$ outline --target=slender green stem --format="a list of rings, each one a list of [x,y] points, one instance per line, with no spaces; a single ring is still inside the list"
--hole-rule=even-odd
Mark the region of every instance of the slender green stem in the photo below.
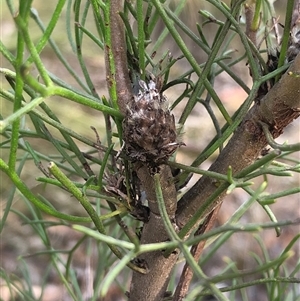
[[[289,41],[290,37],[290,33],[292,17],[293,13],[294,4],[295,0],[291,0],[287,2],[286,10],[285,21],[283,36],[281,44],[281,48],[280,55],[278,61],[278,68],[284,65],[284,63],[286,59],[286,55]],[[280,76],[280,74],[278,74],[275,79],[277,81],[279,80]]]
[[[52,216],[65,220],[75,222],[89,222],[92,220],[88,217],[81,217],[64,214],[46,205],[34,195],[31,191],[20,178],[17,173],[13,170],[10,170],[9,168],[1,158],[0,161],[0,170],[1,170],[7,174],[7,175],[11,180],[19,191],[32,203],[38,208],[42,211]]]
[[[72,1],[68,1],[67,3],[66,14],[66,27],[67,37],[70,45],[73,52],[74,53],[76,53],[76,47],[74,41],[73,35],[72,33],[72,29],[74,24],[72,19],[73,11],[73,5]]]
[[[198,63],[191,53],[186,44],[178,33],[172,22],[170,20],[164,8],[162,3],[158,0],[152,0],[152,2],[169,31],[175,41],[177,45],[181,50],[184,55],[191,65],[199,77],[201,77],[202,71]],[[206,73],[205,76],[207,75]]]
[[[186,259],[196,276],[203,281],[209,278],[204,274],[200,267],[195,260],[189,250],[188,246],[185,244],[183,244],[180,238],[176,232],[168,215],[164,201],[161,187],[160,182],[160,177],[159,173],[154,175],[154,180],[156,193],[156,197],[161,217],[167,231],[171,240],[177,241],[180,249],[183,253]],[[214,293],[215,295],[219,297],[219,300],[228,301],[221,293],[213,283],[207,281],[206,283]]]
[[[270,207],[266,204],[260,203],[262,207],[266,213],[269,217],[272,222],[276,223],[277,221],[277,219],[275,215],[272,211]],[[256,195],[256,192],[254,192],[249,188],[247,187],[243,187],[244,190],[251,195]],[[277,237],[280,236],[280,229],[279,227],[275,227],[275,229]]]
[[[280,167],[278,168],[262,168],[259,170],[250,174],[243,178],[243,181],[248,181],[251,179],[253,179],[263,175],[268,175],[285,176],[283,177],[290,176],[288,177],[292,176],[292,173],[289,171],[294,171],[299,172],[299,167],[297,168],[296,166],[295,168],[291,167]]]
[[[69,64],[57,45],[54,41],[50,36],[48,40],[48,42],[52,48],[57,57],[70,74],[82,88],[86,91],[88,91],[88,89],[76,72]],[[44,25],[42,21],[35,10],[32,10],[31,13],[32,17],[43,32],[47,31],[46,30]],[[66,86],[66,84],[65,84],[55,76],[48,72],[48,73],[52,80],[56,83],[58,83],[62,86]]]
[[[266,195],[264,195],[260,196],[259,201],[262,203],[266,201],[271,199],[271,200],[280,198],[286,196],[292,195],[294,194],[296,195],[300,193],[300,187],[297,187],[283,191],[281,191],[277,193]]]
[[[203,170],[196,167],[189,166],[179,163],[171,161],[168,161],[168,165],[172,167],[181,169],[187,172],[192,173],[204,175],[215,179],[221,181],[227,181],[227,176],[223,174],[221,174],[214,172],[206,170]]]
[[[76,93],[67,89],[60,87],[52,87],[54,88],[50,89],[52,95],[55,95],[64,97],[74,101],[81,104],[85,105],[103,112],[104,113],[120,118],[122,118],[122,116],[119,110],[112,108],[100,103],[83,96],[79,95]]]
[[[261,8],[262,0],[257,0],[255,3],[255,11],[252,22],[251,26],[251,30],[256,32],[259,28],[259,27],[261,20]]]
[[[16,111],[5,119],[0,121],[0,133],[3,133],[6,129],[9,126],[15,122],[23,116],[34,109],[34,108],[38,106],[45,100],[44,97],[38,97]]]
[[[6,198],[7,202],[6,203],[4,211],[3,209],[3,214],[1,218],[0,225],[0,234],[1,234],[3,229],[9,213],[11,209],[13,202],[15,198],[15,194],[16,190],[17,190],[15,185],[14,184],[10,191],[8,197]],[[16,171],[16,173],[19,177],[26,162],[28,157],[28,153],[24,155],[20,161],[18,168]]]
[[[44,98],[55,95],[63,97],[84,105],[95,109],[116,117],[122,118],[122,114],[117,110],[107,106],[103,104],[97,99],[90,97],[84,96],[66,88],[56,86],[46,87],[38,82],[33,76],[29,74],[27,67],[22,68],[22,75],[28,85],[34,90],[40,93]]]
[[[245,168],[234,176],[237,178],[242,178],[249,175],[252,172],[256,170],[262,166],[272,161],[281,154],[281,152],[277,150],[275,150],[257,160],[251,165]]]
[[[184,124],[190,115],[198,100],[199,95],[202,95],[205,90],[205,88],[201,79],[199,78],[197,81],[196,85],[190,97],[189,98],[188,102],[184,108],[184,109],[179,119],[179,124]]]
[[[17,55],[15,63],[16,67],[16,79],[15,88],[14,107],[13,109],[15,114],[21,107],[21,105],[23,98],[23,90],[24,84],[20,72],[20,68],[23,62],[23,56],[25,45],[23,38],[20,32],[18,33],[17,48]],[[10,150],[9,157],[9,167],[11,171],[16,169],[15,168],[17,157],[18,146],[19,140],[20,120],[20,116],[12,120],[12,130]]]
[[[202,42],[199,38],[187,25],[183,23],[181,19],[176,16],[171,10],[166,7],[167,8],[165,8],[169,18],[173,20],[178,27],[190,38],[209,56],[210,56],[212,50],[211,49],[208,45]],[[229,65],[219,60],[215,60],[215,61],[220,67],[223,70],[228,74],[229,74],[232,79],[248,94],[250,93],[250,89],[249,88],[235,72],[230,68],[230,63]],[[223,22],[222,25],[224,24]]]
[[[72,137],[73,137],[87,145],[93,147],[95,147],[95,142],[79,134],[71,129],[70,129],[59,122],[50,118],[46,115],[42,113],[38,110],[33,109],[31,112],[33,114],[38,118],[58,129],[58,130],[67,134]],[[101,147],[105,150],[107,149],[103,146]],[[0,120],[0,124],[1,126],[1,122]]]
[[[228,225],[232,225],[236,224],[255,202],[257,197],[264,191],[266,187],[266,183],[264,181],[261,186],[256,190],[254,195],[253,195],[244,203],[237,210],[226,223],[224,226]],[[211,249],[209,253],[205,254],[201,257],[201,263],[204,263],[203,264],[208,261],[223,244],[231,237],[234,232],[233,231],[229,231],[224,233],[219,237],[219,239],[217,235],[214,239],[218,239],[217,240],[212,246],[210,246]],[[212,240],[208,242],[207,245],[211,244]]]
[[[60,143],[55,139],[47,128],[44,124],[41,124],[41,128],[43,132],[47,138],[53,145],[58,151],[64,159],[65,160],[71,165],[74,170],[76,174],[84,179],[88,178],[87,177],[86,173],[82,170],[82,167],[78,165],[78,164],[68,153],[65,149],[66,148],[62,147]],[[76,145],[75,146],[73,145],[72,151],[76,153],[77,152],[78,153],[79,151]],[[70,137],[69,137],[71,141],[73,142]]]
[[[103,1],[94,0],[90,0],[91,5],[92,5],[94,17],[95,24],[99,37],[101,41],[102,46],[100,48],[104,50],[104,43],[105,27],[103,18],[100,13],[100,9],[101,7],[104,8],[105,4],[104,5]]]
[[[103,42],[99,39],[91,32],[87,29],[80,23],[76,23],[75,21],[75,25],[79,28],[78,29],[84,33],[102,50],[104,50],[104,46]]]
[[[239,12],[239,7],[243,1],[236,2],[237,4],[234,10],[230,11],[227,6],[225,8],[225,3],[214,0],[209,0],[207,1],[211,3],[225,15],[228,20],[229,24],[231,23],[235,28],[240,38],[245,50],[246,51],[249,64],[252,71],[252,77],[254,81],[258,80],[259,78],[259,74],[256,62],[252,54],[251,48],[249,42],[250,42],[247,37],[237,20],[238,19],[237,15]],[[228,26],[227,31],[229,28]],[[225,29],[225,24],[224,27]]]
[[[169,31],[168,28],[164,28],[164,29],[158,38],[154,45],[152,49],[152,53],[158,50],[161,46],[163,42],[167,37],[169,35]],[[185,7],[188,0],[181,0],[176,3],[176,8],[174,12],[171,12],[175,15],[174,16],[178,18],[179,15]],[[157,23],[158,18],[160,14],[160,13],[155,10],[155,13],[149,25],[149,32],[152,32],[154,29]],[[169,19],[171,27],[172,26],[174,26],[174,23],[170,20]],[[168,10],[167,6],[166,8],[165,6],[166,11]]]
[[[260,231],[263,229],[271,229],[275,227],[282,227],[292,225],[299,225],[300,223],[299,219],[294,221],[281,221],[276,223],[270,222],[267,223],[243,224],[242,225],[236,224],[225,225],[214,229],[206,233],[197,236],[187,240],[184,244],[190,246],[197,244],[201,241],[207,240],[215,236],[232,231],[235,233],[242,232],[255,232]],[[73,228],[90,236],[100,241],[113,244],[122,248],[125,248],[132,251],[136,247],[134,243],[124,241],[113,238],[114,237],[104,235],[86,227],[78,225],[74,225]],[[174,241],[170,241],[140,245],[138,253],[140,254],[160,250],[168,250],[180,247],[180,239]]]
[[[272,229],[276,227],[282,227],[292,225],[298,225],[300,224],[300,220],[299,218],[295,220],[288,220],[276,222],[275,222],[253,223],[245,225],[246,224],[226,224],[220,227],[214,229],[208,232],[187,240],[186,243],[187,245],[191,246],[212,237],[217,236],[222,233],[227,233],[228,231],[241,232],[255,232],[260,231],[263,229]]]
[[[78,225],[73,225],[73,228],[78,231],[82,232],[100,241],[102,241],[108,244],[114,245],[124,249],[133,250],[135,249],[135,245],[131,242],[129,242],[112,237],[99,232],[95,232],[94,230],[84,226]]]
[[[130,49],[130,54],[131,52],[132,57],[137,58],[138,56],[138,51],[136,43],[136,39],[133,33],[133,31],[131,27],[131,25],[128,14],[120,12],[120,17],[121,17],[123,22],[126,29],[126,33],[127,45],[128,49]],[[125,8],[128,4],[128,2],[125,2]]]
[[[59,130],[66,141],[69,147],[79,160],[82,166],[87,167],[88,167],[87,161],[86,160],[76,144],[68,133],[62,130]],[[60,153],[64,153],[63,157],[69,162],[71,166],[73,166],[75,170],[76,170],[78,175],[82,175],[85,179],[86,175],[82,172],[82,168],[77,166],[79,165],[72,160],[71,160],[69,156],[64,150],[64,149],[60,147],[60,143],[57,143],[56,139],[53,140],[51,135],[47,132],[46,133],[44,129],[48,130],[46,128],[44,124],[40,123],[40,128],[50,139],[54,141],[54,144],[60,152]],[[56,115],[55,115],[45,103],[42,103],[41,106],[42,108],[47,114],[50,118],[57,122],[60,122]],[[93,175],[92,171],[88,168],[86,168],[86,171],[90,177],[93,176]]]
[[[194,226],[197,222],[199,222],[208,212],[209,214],[208,208],[210,211],[214,209],[209,207],[213,204],[219,195],[223,193],[228,187],[229,183],[226,182],[221,184],[207,199],[197,210],[193,216],[185,225],[181,230],[179,233],[179,237],[185,237]]]
[[[298,242],[299,244],[300,237],[300,233],[298,233],[289,243],[285,248],[281,254],[280,257],[284,256],[289,253],[292,252],[292,247]],[[276,268],[274,270],[274,275],[279,277],[281,269],[281,265],[279,264],[277,264]],[[295,275],[291,274],[290,274],[291,277]]]
[[[107,293],[111,287],[111,285],[116,278],[116,277],[120,275],[124,268],[130,264],[130,262],[134,256],[135,255],[135,251],[131,251],[125,255],[107,274],[103,280],[101,284],[101,287],[100,294],[103,298],[107,296]]]
[[[5,58],[15,67],[15,62],[16,58],[15,57],[5,46],[1,40],[0,41],[0,51]]]
[[[118,108],[117,97],[117,86],[116,82],[115,77],[116,72],[118,72],[116,69],[114,56],[113,53],[112,41],[111,30],[111,11],[115,9],[117,9],[111,6],[111,1],[106,1],[105,5],[103,9],[105,28],[105,34],[104,38],[105,42],[105,47],[108,64],[107,69],[108,67],[110,75],[108,79],[109,83],[108,85],[109,89],[110,99],[112,103],[112,106],[116,109]]]
[[[52,161],[49,165],[49,170],[54,177],[63,184],[63,185],[80,203],[86,211],[90,217],[99,233],[106,235],[106,231],[104,226],[101,220],[97,214],[95,210],[86,196],[82,194],[82,191],[76,187],[74,183],[68,179]],[[123,255],[117,247],[114,244],[108,243],[107,244],[111,250],[117,257],[121,259]],[[133,269],[141,271],[144,270],[137,267],[133,264],[129,262],[127,266]]]
[[[16,9],[15,9],[14,5],[13,1],[14,2],[13,0],[6,0],[7,5],[12,16],[13,15],[16,13]]]
[[[75,25],[74,23],[75,31],[75,35],[76,51],[78,60],[82,71],[86,82],[90,90],[90,92],[94,97],[99,99],[99,97],[97,93],[94,85],[92,81],[82,55],[82,31],[78,30],[81,28],[76,24],[81,24],[84,26],[87,16],[88,10],[90,3],[90,1],[86,2],[86,6],[83,14],[81,22],[80,22],[79,18],[80,14],[80,9],[81,1],[79,0],[75,2],[74,8],[75,12]]]
[[[175,240],[180,241],[180,239],[176,232],[168,215],[164,201],[162,190],[160,182],[160,173],[159,175],[158,173],[154,175],[154,181],[156,193],[156,197],[158,205],[160,212],[161,217],[164,223],[166,229],[168,233],[171,240]]]
[[[281,151],[299,151],[300,149],[300,143],[292,144],[279,144],[274,140],[272,135],[270,131],[269,130],[269,126],[266,124],[260,121],[259,120],[260,125],[261,125],[266,138],[268,143],[272,148],[277,149]]]
[[[46,86],[49,87],[52,85],[52,80],[51,80],[45,67],[43,64],[38,52],[35,46],[30,37],[29,30],[27,25],[25,21],[19,13],[15,18],[15,21],[22,37],[32,57],[32,59],[36,66]]]
[[[269,283],[273,283],[276,291],[279,283],[300,283],[300,279],[299,278],[287,277],[273,277],[271,278],[261,278],[256,280],[240,283],[242,284],[236,284],[231,286],[227,286],[219,289],[222,292],[228,292],[240,290],[247,287],[252,287],[256,285],[261,285]],[[209,296],[211,295],[211,291],[204,291],[198,294],[196,295],[198,296]],[[275,300],[273,297],[272,299],[268,299],[271,300]]]
[[[61,14],[63,8],[65,4],[66,0],[59,0],[54,11],[51,14],[51,18],[49,23],[47,27],[43,32],[43,35],[39,40],[35,48],[36,48],[37,53],[41,53],[41,52],[49,41],[51,35],[53,31],[56,26]],[[38,13],[33,7],[31,10],[31,16],[33,16],[37,21],[38,17]],[[33,61],[33,57],[29,57],[27,62],[30,63]]]
[[[293,252],[290,251],[282,255],[274,260],[270,260],[269,262],[262,264],[261,264],[255,269],[247,271],[247,270],[243,272],[228,274],[217,276],[211,278],[210,281],[217,282],[223,281],[226,279],[234,279],[240,277],[244,277],[248,275],[251,275],[261,273],[265,271],[270,271],[268,270],[275,268],[273,267],[277,265],[282,266],[282,263],[293,256]],[[270,299],[273,300],[275,299]]]
[[[138,37],[138,48],[139,68],[141,71],[141,77],[144,81],[145,79],[145,40],[144,23],[143,0],[137,0],[137,17]]]
[[[50,162],[48,168],[52,175],[60,182],[61,182],[64,187],[79,201],[93,221],[98,231],[103,234],[106,234],[106,232],[103,224],[101,220],[94,209],[91,205],[89,200],[88,199],[82,192],[73,182],[69,180],[67,176],[64,175],[56,165],[54,162]],[[114,253],[120,258],[122,257],[121,253],[117,250],[114,249]]]
[[[219,97],[214,88],[209,82],[207,79],[207,81],[206,88],[209,94],[212,98],[219,109],[224,118],[229,125],[232,124],[232,120],[227,111],[225,107]]]
[[[105,170],[107,167],[108,160],[114,145],[112,144],[111,144],[105,153],[99,173],[98,179],[99,191],[102,191],[103,185],[103,178],[105,171]]]
[[[231,125],[226,124],[222,129],[222,136],[220,137],[217,135],[207,146],[201,153],[194,161],[191,166],[198,166],[203,162],[219,148],[228,138],[234,131],[236,129],[247,112],[252,103],[258,89],[259,85],[257,83],[252,89],[249,95],[243,104],[240,108],[234,115],[232,118],[233,122]]]

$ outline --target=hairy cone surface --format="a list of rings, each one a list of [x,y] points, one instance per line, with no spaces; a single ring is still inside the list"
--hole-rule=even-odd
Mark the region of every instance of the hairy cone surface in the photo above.
[[[126,115],[123,122],[123,137],[125,144],[126,155],[133,161],[139,161],[144,162],[150,165],[158,165],[168,160],[168,159],[181,143],[177,143],[177,136],[174,115],[170,113],[166,98],[156,89],[156,83],[151,79],[148,84],[140,79],[138,93],[133,98],[129,105],[128,103]]]

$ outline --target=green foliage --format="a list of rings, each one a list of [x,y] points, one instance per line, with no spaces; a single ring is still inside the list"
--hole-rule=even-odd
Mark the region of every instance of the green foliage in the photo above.
[[[53,272],[70,300],[98,300],[99,296],[106,296],[113,285],[119,287],[123,293],[127,290],[131,269],[143,273],[147,271],[132,260],[139,254],[162,249],[166,254],[179,247],[184,258],[192,268],[197,286],[190,291],[185,300],[201,300],[202,296],[213,294],[220,300],[248,300],[247,289],[259,285],[264,286],[268,300],[299,300],[300,296],[298,288],[300,263],[295,257],[300,236],[294,234],[275,256],[268,249],[259,232],[271,228],[279,235],[281,227],[296,224],[293,220],[278,221],[271,207],[276,200],[286,196],[296,197],[300,193],[299,185],[287,185],[279,191],[269,193],[268,186],[269,178],[297,176],[300,170],[299,144],[277,144],[263,125],[269,143],[274,149],[234,176],[231,169],[225,174],[199,169],[200,165],[213,157],[216,152],[221,151],[248,111],[260,86],[271,78],[278,77],[288,67],[282,59],[286,53],[292,5],[288,6],[279,69],[265,74],[264,50],[257,49],[247,36],[240,17],[243,1],[235,1],[230,8],[223,2],[209,0],[213,10],[200,10],[199,15],[205,21],[194,31],[179,17],[186,4],[185,0],[179,0],[174,11],[165,1],[125,1],[124,9],[120,14],[126,29],[129,69],[140,72],[141,78],[145,78],[149,72],[163,79],[163,91],[167,93],[173,89],[180,91],[172,101],[171,109],[175,111],[182,130],[199,106],[208,113],[214,136],[193,158],[191,165],[169,162],[170,167],[182,170],[177,180],[178,185],[185,183],[191,173],[212,177],[219,187],[207,202],[213,202],[225,188],[229,195],[239,189],[247,193],[247,198],[236,210],[225,224],[207,233],[184,240],[185,235],[202,216],[206,208],[198,208],[195,215],[179,233],[174,230],[166,212],[158,174],[154,176],[158,205],[171,241],[140,245],[136,230],[142,224],[130,215],[130,195],[120,196],[118,185],[124,182],[129,190],[128,176],[125,180],[116,158],[122,138],[122,115],[118,108],[118,98],[115,80],[108,84],[108,93],[104,96],[96,89],[91,64],[85,55],[89,48],[97,52],[104,62],[104,47],[110,47],[113,38],[107,25],[110,21],[110,1],[74,1],[58,0],[46,25],[34,5],[42,6],[38,1],[18,1],[18,7],[12,0],[7,0],[5,9],[10,12],[3,22],[14,22],[16,32],[14,45],[8,47],[6,41],[0,41],[0,51],[6,61],[0,69],[3,83],[0,88],[1,106],[0,126],[1,140],[1,201],[3,208],[0,231],[4,234],[11,226],[10,217],[29,227],[41,246],[30,257],[46,256],[47,264],[39,284],[41,290],[38,296],[33,290],[33,280],[25,252],[18,254],[18,270],[12,271],[1,268],[0,275],[13,300],[41,300]],[[251,270],[242,271],[234,258],[225,258],[226,266],[215,276],[208,275],[200,268],[212,262],[219,248],[227,244],[233,234],[249,232],[256,242],[262,255],[251,254],[256,264]],[[225,73],[248,95],[243,103],[233,112],[222,100],[216,91],[215,83],[217,78]],[[87,292],[83,290],[73,263],[75,254],[82,248],[87,260],[99,259],[90,280],[94,288]],[[258,22],[260,14],[268,21],[275,14],[271,1],[256,1],[252,29],[259,31],[261,40],[270,29],[265,22]],[[56,249],[50,230],[59,226],[68,228],[71,233],[81,234],[73,245]],[[269,222],[242,223],[241,220],[254,204],[258,203],[269,218]],[[85,110],[96,117],[92,122],[102,122],[100,137],[93,137],[87,126],[99,127],[88,120],[84,120],[85,132],[75,127]],[[207,251],[197,263],[189,252],[189,247],[208,238]],[[253,80],[252,89],[236,71],[242,62],[244,69],[247,59]],[[205,64],[201,64],[184,39],[190,39],[205,55]],[[183,55],[175,59],[167,50],[172,40]],[[36,185],[52,190],[49,196],[34,192]],[[116,74],[114,58],[109,55],[110,72]],[[232,50],[232,42],[240,38],[239,51]],[[214,35],[208,35],[205,26],[213,25]],[[54,201],[61,194],[66,206]],[[51,72],[51,63],[59,66],[56,73]],[[52,61],[47,63],[46,53],[51,53]],[[226,287],[219,289],[216,284],[226,282]],[[64,77],[60,76],[59,68],[65,69]],[[104,83],[107,76],[98,72]],[[177,66],[185,71],[175,72]],[[294,260],[294,266],[289,265],[289,260]],[[228,298],[221,292],[230,292]],[[164,26],[159,25],[159,20],[163,20]]]

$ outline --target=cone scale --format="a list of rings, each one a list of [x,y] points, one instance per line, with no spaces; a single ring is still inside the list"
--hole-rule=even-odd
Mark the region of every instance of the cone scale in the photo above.
[[[140,161],[150,166],[156,166],[166,162],[169,158],[182,143],[178,143],[174,116],[169,110],[167,100],[163,94],[158,91],[156,83],[152,80],[147,83],[139,79],[138,86],[138,93],[133,97],[132,101],[128,104],[125,117],[123,123],[123,137],[125,144],[125,152],[127,157],[132,161]]]

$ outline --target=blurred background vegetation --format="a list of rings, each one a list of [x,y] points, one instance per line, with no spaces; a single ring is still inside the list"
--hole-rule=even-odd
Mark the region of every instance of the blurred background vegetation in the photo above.
[[[8,218],[1,235],[0,260],[1,267],[6,273],[15,275],[15,280],[30,279],[33,292],[38,296],[42,289],[41,280],[46,272],[49,276],[44,287],[43,301],[68,300],[56,274],[47,269],[49,259],[47,255],[42,254],[43,244],[33,227],[24,224],[20,214],[27,216],[32,214],[22,195],[15,194],[12,213]],[[275,230],[267,230],[258,234],[234,234],[203,267],[204,271],[211,276],[236,262],[239,269],[249,269],[263,257],[276,257],[299,232],[298,227],[284,227],[280,237],[276,237]],[[90,127],[94,126],[100,134],[105,132],[105,122],[97,111],[62,98],[52,97],[45,101],[64,125],[83,136],[95,142],[96,138]],[[201,106],[196,106],[185,126],[183,138],[186,147],[180,149],[177,159],[180,163],[190,164],[194,158],[207,144],[215,134],[210,118]],[[60,189],[55,190],[37,182],[36,178],[42,175],[32,160],[27,160],[20,176],[35,194],[41,194],[63,212],[82,215],[82,207],[73,200],[68,193]],[[83,56],[92,80],[99,95],[107,96],[104,54],[91,40],[84,37]],[[228,111],[233,114],[247,96],[244,91],[226,76],[217,79],[215,87]],[[87,287],[91,275],[91,269],[95,269],[97,260],[90,240],[86,239],[86,243],[74,253],[73,262],[77,275]],[[66,23],[68,19],[65,9],[52,35],[53,40],[76,72],[79,78],[83,77],[77,58],[67,41]],[[16,53],[17,30],[6,6],[3,0],[0,4],[0,21],[1,41],[12,53]],[[222,18],[207,1],[188,1],[181,15],[181,20],[196,31],[196,23],[201,24],[204,20],[202,15],[195,13],[201,9],[209,11],[217,17]],[[53,246],[61,250],[68,249],[76,244],[81,235],[66,226],[49,227],[49,233]],[[278,202],[272,205],[272,209],[279,220],[299,218],[300,204],[299,194],[283,198]],[[79,84],[71,77],[53,53],[48,44],[41,54],[42,60],[49,71],[79,89]],[[236,189],[226,200],[222,207],[217,224],[224,224],[248,196],[242,189]],[[285,189],[299,186],[300,178],[294,175],[293,177],[276,177],[268,176],[268,192],[273,193]],[[56,2],[35,0],[33,6],[44,24],[48,24]],[[27,138],[34,149],[42,154],[56,156],[56,151],[52,145],[44,140],[33,138]],[[269,219],[257,203],[242,217],[247,222],[263,222]],[[277,141],[282,144],[286,139],[290,143],[299,142],[299,120],[296,120]],[[4,208],[12,188],[10,180],[1,172],[0,177],[0,206]],[[122,300],[122,289],[129,279],[123,276],[110,290],[105,300]],[[181,53],[170,37],[157,54],[157,61],[166,50],[170,50],[174,57],[179,57]],[[266,300],[265,286],[255,287],[248,291],[248,300]],[[206,61],[206,55],[186,37],[186,43],[200,64]],[[250,82],[249,72],[245,60],[235,67],[236,71],[245,82]],[[291,258],[287,261],[286,270],[299,264],[299,244],[295,244]],[[178,61],[172,69],[171,79],[187,70],[187,63],[183,59]],[[12,111],[12,105],[0,97],[0,107],[2,118],[7,117]],[[42,33],[36,23],[30,20],[30,35],[36,43]],[[280,22],[284,23],[284,9],[287,2],[279,0],[275,3],[280,13]],[[216,29],[215,24],[208,24],[203,29],[209,41]],[[101,246],[104,258],[108,258],[107,265],[114,265],[114,257],[104,254],[108,251],[106,247]],[[3,301],[8,301],[10,293],[4,286],[0,290],[0,295]],[[79,141],[76,141],[80,151],[98,154]],[[167,89],[166,94],[171,103],[178,91]],[[1,68],[12,68],[4,58],[0,57]],[[9,149],[0,148],[1,158],[7,159]],[[184,104],[182,103],[174,109],[175,116],[179,116]],[[87,27],[93,28],[94,20],[91,14],[87,20]],[[33,128],[27,117],[22,120],[25,128]],[[48,126],[53,136],[59,138],[60,134],[57,130]],[[232,47],[238,52],[241,46],[237,40]],[[10,88],[2,75],[1,86]],[[206,161],[201,168],[208,168],[212,161]],[[157,30],[157,36],[164,28],[162,23]],[[195,175],[189,185],[197,181]],[[4,141],[6,137],[0,136],[0,142]],[[176,6],[178,2],[172,1],[171,5]],[[300,160],[299,152],[294,159]],[[98,167],[94,164],[93,170],[97,171]],[[50,217],[44,217],[50,221],[55,221]],[[73,5],[70,0],[68,5]],[[292,288],[287,286],[287,291]],[[45,166],[49,163],[44,161]],[[86,291],[91,288],[85,287]]]

